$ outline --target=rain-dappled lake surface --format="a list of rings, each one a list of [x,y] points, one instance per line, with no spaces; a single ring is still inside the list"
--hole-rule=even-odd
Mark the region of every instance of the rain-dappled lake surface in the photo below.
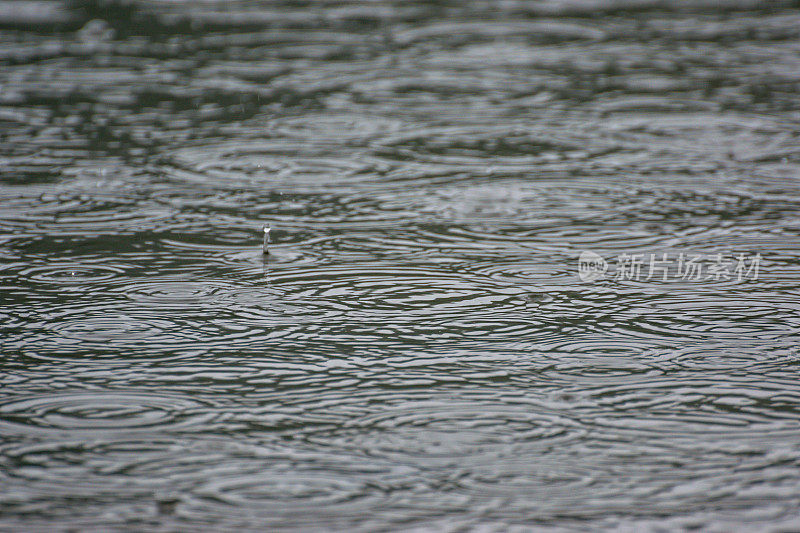
[[[800,530],[800,7],[797,2],[600,0],[254,2],[157,1],[73,3],[3,0],[0,11],[0,530],[450,530]],[[580,253],[595,253],[610,266],[597,280],[581,279]],[[678,258],[702,255],[702,276],[680,276]],[[272,226],[273,244],[266,260],[259,245],[264,222]],[[672,266],[653,275],[650,260],[665,255]],[[710,270],[717,253],[730,260],[728,273]],[[625,255],[642,258],[641,272],[623,268]],[[748,272],[736,271],[736,257],[746,257]]]

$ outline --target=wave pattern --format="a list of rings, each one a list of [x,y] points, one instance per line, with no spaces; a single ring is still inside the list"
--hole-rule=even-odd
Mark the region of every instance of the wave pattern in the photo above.
[[[630,0],[381,2],[66,2],[22,0],[0,4],[0,530],[178,530],[586,530],[798,530],[798,517],[800,273],[796,242],[800,234],[799,12],[795,2]],[[623,254],[762,256],[758,279],[615,279],[581,282],[577,258],[590,250],[612,263]],[[271,223],[274,240],[268,258],[260,252],[259,230]]]

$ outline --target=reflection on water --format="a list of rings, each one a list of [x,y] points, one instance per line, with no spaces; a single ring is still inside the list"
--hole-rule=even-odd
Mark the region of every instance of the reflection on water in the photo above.
[[[472,2],[68,2],[44,1],[0,2],[0,335],[0,527],[8,529],[147,529],[462,530],[705,529],[800,529],[800,397],[798,379],[800,188],[800,13],[795,2],[601,0]],[[580,281],[577,260],[584,250],[610,260],[622,254],[762,254],[759,279],[690,282],[632,279]],[[274,227],[269,257],[261,255],[261,226]]]

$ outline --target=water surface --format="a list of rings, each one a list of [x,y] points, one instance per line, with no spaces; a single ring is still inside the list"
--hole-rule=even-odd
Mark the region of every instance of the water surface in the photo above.
[[[62,2],[43,0],[0,3],[0,530],[267,530],[418,531],[753,530],[800,530],[800,383],[798,379],[800,324],[800,13],[795,2],[568,1]],[[621,254],[761,255],[758,279],[615,279],[613,264]],[[603,280],[580,280],[578,256],[593,251],[613,265]],[[267,259],[260,252],[260,229],[270,222],[274,243]]]

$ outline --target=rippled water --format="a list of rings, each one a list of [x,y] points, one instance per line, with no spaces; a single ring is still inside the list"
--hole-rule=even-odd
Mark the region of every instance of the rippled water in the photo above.
[[[800,530],[800,245],[800,10],[796,2],[600,0],[227,2],[67,2],[0,1],[0,529],[7,530],[448,530]],[[623,254],[761,254],[760,276],[745,279],[625,279],[610,272],[595,283],[580,280],[577,257],[588,250],[612,262]],[[263,223],[271,223],[274,243],[267,259],[259,248]]]

